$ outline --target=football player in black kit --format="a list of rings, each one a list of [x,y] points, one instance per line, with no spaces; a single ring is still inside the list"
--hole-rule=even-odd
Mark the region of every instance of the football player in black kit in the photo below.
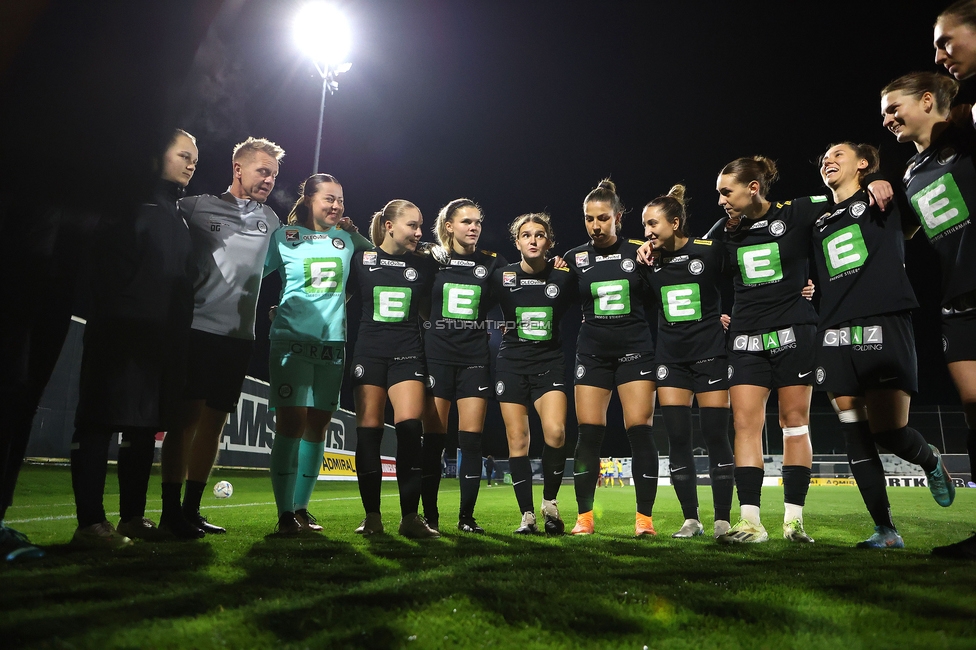
[[[875,525],[875,534],[856,546],[860,548],[900,548],[905,546],[892,521],[883,466],[875,444],[879,444],[904,459],[922,465],[936,500],[946,507],[951,501],[946,485],[947,477],[938,453],[908,423],[911,394],[917,391],[917,362],[910,310],[919,307],[904,268],[904,235],[902,219],[895,203],[884,211],[872,205],[862,185],[864,177],[875,172],[880,164],[877,150],[869,145],[845,142],[830,146],[821,161],[821,175],[833,198],[813,225],[814,252],[821,292],[816,381],[818,388],[827,392],[843,426],[851,471]]]
[[[692,400],[698,400],[702,431],[708,451],[714,510],[714,536],[718,537],[729,530],[733,488],[734,460],[728,435],[729,403],[725,331],[720,321],[722,274],[726,267],[724,245],[719,241],[688,238],[684,185],[674,185],[667,195],[658,197],[645,206],[642,216],[646,236],[654,252],[651,266],[639,266],[655,297],[659,297],[658,336],[655,355],[658,405],[662,413],[669,436],[671,481],[686,519],[673,538],[690,538],[704,533],[698,512],[697,474],[692,446]]]
[[[809,409],[814,367],[817,314],[800,293],[806,282],[810,229],[826,196],[812,197],[785,203],[772,203],[765,198],[778,173],[772,160],[758,156],[738,159],[722,168],[717,181],[719,204],[729,215],[714,226],[708,237],[726,242],[730,263],[736,271],[734,279],[735,301],[731,317],[728,371],[735,432],[735,481],[739,498],[741,520],[718,539],[721,543],[766,542],[768,535],[760,520],[760,501],[764,470],[762,439],[766,403],[771,389],[777,389],[780,421],[784,436],[783,480],[785,504],[784,537],[790,541],[813,542],[803,529],[802,510],[809,485],[812,451],[809,436]]]
[[[433,282],[430,319],[425,325],[424,343],[429,375],[428,380],[429,393],[424,418],[423,466],[422,493],[424,517],[431,529],[439,529],[437,498],[441,475],[441,461],[452,403],[456,403],[458,415],[458,444],[461,454],[458,476],[460,487],[460,502],[458,529],[463,532],[484,534],[473,515],[478,495],[482,471],[482,435],[491,387],[490,360],[485,318],[493,302],[489,288],[489,279],[496,268],[507,265],[507,261],[492,252],[477,249],[483,218],[480,207],[470,199],[460,198],[450,202],[440,210],[433,231],[439,245],[432,250],[439,263]]]
[[[545,531],[549,534],[563,534],[564,525],[558,511],[557,494],[562,481],[566,458],[565,431],[567,405],[565,369],[558,328],[569,305],[578,299],[576,280],[567,268],[556,268],[545,256],[555,243],[549,215],[531,212],[516,218],[510,226],[510,232],[522,261],[495,270],[491,282],[492,291],[497,295],[504,316],[505,330],[496,363],[495,390],[505,424],[509,447],[509,463],[514,490],[521,514],[521,522],[516,534],[532,534],[538,532],[532,490],[532,472],[529,460],[529,430],[528,407],[533,405],[540,418],[545,442],[542,458],[544,485],[542,507]]]
[[[356,467],[360,492],[366,516],[355,532],[366,535],[383,532],[380,504],[382,473],[380,450],[387,398],[393,406],[397,443],[396,469],[401,509],[400,535],[413,538],[433,538],[441,536],[418,514],[421,491],[422,422],[427,374],[422,341],[419,315],[426,305],[435,268],[432,258],[415,253],[422,234],[422,216],[416,205],[404,200],[393,200],[373,216],[369,236],[377,249],[356,252],[352,261],[363,303],[363,309],[353,361],[352,375],[357,419]]]
[[[654,347],[644,310],[645,286],[637,271],[636,251],[643,242],[619,238],[618,233],[624,209],[613,182],[606,179],[589,193],[583,202],[584,222],[591,242],[568,251],[564,257],[578,284],[584,320],[579,332],[575,376],[575,396],[579,433],[575,456],[574,478],[579,517],[571,534],[590,534],[594,532],[593,509],[594,495],[600,464],[600,452],[606,429],[606,414],[612,391],[615,386],[623,408],[623,418],[632,451],[632,469],[637,501],[635,536],[654,535],[652,512],[657,490],[658,456],[651,429],[654,405]]]
[[[940,258],[942,270],[942,322],[943,346],[948,368],[962,400],[970,433],[968,442],[971,464],[976,443],[976,289],[976,233],[973,229],[969,206],[976,206],[976,168],[972,154],[976,148],[976,135],[970,123],[960,125],[948,121],[951,103],[958,90],[958,81],[933,73],[913,73],[897,79],[884,88],[881,94],[881,106],[884,126],[894,134],[899,142],[912,142],[918,151],[909,161],[903,180],[906,193],[921,228]],[[969,559],[976,558],[976,536],[961,542],[933,550],[936,555]],[[954,74],[971,75],[972,64],[953,61],[939,51],[936,58]],[[947,478],[943,498],[951,503],[953,484]],[[936,44],[948,49],[947,37],[943,34],[937,37]],[[936,32],[954,24],[941,18]]]

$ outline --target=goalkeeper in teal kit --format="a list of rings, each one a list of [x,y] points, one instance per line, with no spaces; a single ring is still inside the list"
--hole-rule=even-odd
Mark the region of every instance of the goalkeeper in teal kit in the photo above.
[[[342,187],[333,176],[315,173],[302,184],[299,198],[288,217],[288,224],[274,233],[265,264],[265,276],[277,270],[282,278],[282,291],[271,328],[270,375],[270,406],[276,410],[276,436],[271,455],[271,477],[278,513],[277,533],[286,535],[322,530],[307,508],[322,464],[326,433],[339,399],[345,353],[346,324],[345,289],[353,253],[357,250],[372,248],[372,243],[357,233],[339,229],[345,225]]]

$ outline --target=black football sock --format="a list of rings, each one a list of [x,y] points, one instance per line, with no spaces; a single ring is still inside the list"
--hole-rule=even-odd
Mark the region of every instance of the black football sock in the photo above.
[[[668,435],[670,476],[675,493],[681,506],[683,517],[687,519],[698,519],[697,471],[692,446],[692,407],[682,406],[661,406],[660,409]]]
[[[580,424],[578,428],[579,432],[574,458],[574,488],[580,514],[592,511],[597,480],[600,472],[600,453],[607,426],[600,425]]]
[[[638,425],[628,429],[627,434],[632,450],[632,470],[635,487],[637,506],[637,512],[642,515],[652,516],[653,506],[656,498],[659,470],[658,453],[654,440],[651,425]]]
[[[479,493],[482,470],[482,434],[478,432],[458,431],[459,446],[461,453],[461,461],[458,473],[460,492],[460,499],[459,518],[472,518]]]
[[[400,498],[401,516],[418,513],[419,509],[422,475],[421,461],[423,429],[421,419],[410,419],[395,423],[397,441],[396,466],[396,476]]]
[[[380,450],[381,442],[384,431],[383,427],[357,427],[357,443],[355,455],[358,485],[365,513],[380,513],[380,505],[382,478],[382,464],[380,456]]]
[[[532,473],[531,464],[527,456],[510,457],[509,464],[515,494],[519,507],[521,513],[534,512],[534,505],[532,489]]]
[[[556,500],[564,474],[567,455],[565,445],[558,448],[552,447],[547,444],[543,448],[542,458],[543,480],[543,500]]]
[[[865,505],[876,526],[895,528],[891,518],[890,504],[887,495],[884,468],[867,421],[842,422],[842,428],[844,432],[849,465]],[[844,416],[844,412],[838,415]]]
[[[736,489],[740,506],[752,506],[759,508],[761,504],[761,491],[764,475],[764,468],[747,466],[743,467],[736,467],[734,471],[734,477]]]
[[[877,444],[893,453],[904,460],[921,466],[924,471],[929,472],[935,470],[938,465],[938,460],[920,432],[908,426],[897,429],[872,434]]]
[[[76,429],[73,435],[70,454],[71,460],[71,474],[79,527],[83,528],[106,521],[106,515],[103,505],[104,489],[107,471],[108,447],[113,432],[106,429],[81,427]]]
[[[422,465],[421,496],[425,518],[430,521],[437,521],[439,517],[438,504],[438,494],[442,471],[441,459],[445,445],[446,433],[424,432],[422,447]]]
[[[809,487],[811,474],[811,468],[803,466],[791,465],[784,465],[782,468],[782,476],[784,488],[784,503],[804,507]]]
[[[185,518],[189,521],[194,521],[199,514],[202,496],[206,487],[206,482],[192,480],[186,479],[185,484],[184,496],[182,510]]]
[[[161,521],[175,517],[183,518],[181,501],[182,483],[170,483],[164,482],[161,485],[162,499],[162,514],[159,516]]]
[[[155,431],[148,429],[131,429],[123,432],[118,454],[118,477],[120,496],[120,521],[127,521],[133,518],[145,516],[148,487],[155,453]]]
[[[730,408],[699,408],[702,431],[709,457],[709,468],[715,520],[730,521],[734,484],[734,457],[728,434]]]

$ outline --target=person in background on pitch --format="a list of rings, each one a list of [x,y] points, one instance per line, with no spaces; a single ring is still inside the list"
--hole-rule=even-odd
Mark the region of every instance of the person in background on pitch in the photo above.
[[[484,466],[486,474],[487,483],[487,487],[491,487],[495,466],[495,462],[493,456],[489,454],[484,461]]]
[[[489,279],[496,268],[507,265],[507,261],[493,252],[476,248],[482,232],[483,215],[479,206],[470,199],[460,198],[451,201],[440,210],[433,228],[437,244],[430,251],[439,263],[432,287],[430,322],[425,323],[424,348],[428,372],[428,392],[424,418],[422,500],[425,520],[432,529],[439,529],[438,491],[441,477],[441,463],[452,403],[456,404],[458,421],[458,444],[461,454],[457,473],[460,489],[460,505],[457,527],[461,532],[483,534],[484,530],[475,522],[474,513],[481,477],[482,455],[482,436],[492,382],[490,370],[489,334],[485,326],[485,318],[495,299],[490,290]]]
[[[182,425],[167,432],[162,449],[162,483],[163,509],[159,526],[179,536],[194,537],[193,527],[214,535],[227,532],[224,528],[211,524],[199,513],[200,502],[218,451],[221,434],[229,413],[236,409],[253,346],[255,313],[265,259],[272,235],[281,225],[279,218],[266,203],[274,186],[284,150],[271,141],[251,137],[234,147],[232,158],[232,184],[222,196],[205,195],[183,198],[177,205],[189,228],[195,272],[193,320],[189,340],[189,355]],[[184,477],[187,487],[181,507],[180,494]]]
[[[702,432],[708,453],[714,513],[714,537],[718,538],[729,530],[733,490],[734,459],[728,434],[729,402],[725,331],[721,321],[721,286],[726,269],[724,244],[715,240],[693,239],[688,235],[685,187],[679,184],[672,187],[667,195],[657,197],[644,207],[642,219],[652,254],[650,266],[640,265],[645,279],[659,301],[657,324],[658,336],[655,358],[658,402],[668,432],[671,481],[686,519],[673,538],[690,538],[704,533],[698,511],[697,472],[692,442],[692,402],[697,398]]]
[[[556,535],[564,533],[564,523],[559,515],[557,499],[566,463],[565,432],[567,402],[565,368],[559,329],[568,307],[578,299],[575,280],[565,267],[559,268],[545,257],[555,242],[549,215],[542,213],[532,213],[518,216],[508,228],[521,257],[520,261],[497,269],[491,279],[491,288],[497,297],[502,310],[505,329],[496,360],[495,391],[505,425],[509,449],[509,464],[514,491],[521,516],[520,526],[513,532],[520,534],[538,533],[532,486],[532,470],[528,455],[530,442],[529,407],[534,407],[540,419],[544,441],[542,457],[543,487],[542,509],[545,533]]]
[[[571,534],[594,534],[593,506],[602,444],[606,431],[606,416],[612,392],[615,387],[623,409],[623,419],[633,458],[632,466],[636,496],[635,536],[655,535],[652,518],[658,478],[658,452],[651,432],[655,399],[654,368],[654,345],[644,312],[645,286],[637,271],[636,252],[642,241],[623,239],[619,234],[624,208],[612,181],[605,179],[585,197],[583,205],[584,222],[590,242],[566,252],[564,258],[577,281],[584,320],[579,332],[575,376],[575,396],[579,434],[575,455],[574,479],[579,516]]]
[[[380,509],[382,478],[381,445],[387,401],[391,402],[397,439],[396,470],[401,512],[399,533],[405,537],[421,539],[441,537],[418,513],[421,498],[423,415],[427,374],[419,317],[427,311],[436,262],[429,255],[417,253],[423,220],[420,210],[407,200],[393,200],[372,216],[370,237],[376,249],[355,252],[352,262],[363,305],[353,362],[352,376],[357,422],[356,471],[365,518],[355,532],[364,535],[382,533],[384,529]]]
[[[276,433],[271,455],[271,479],[278,511],[277,533],[285,535],[321,531],[322,527],[308,511],[308,505],[322,466],[326,433],[338,403],[344,368],[346,331],[346,286],[354,252],[373,248],[371,243],[352,229],[350,220],[344,217],[344,189],[332,175],[318,173],[309,177],[300,185],[298,198],[287,218],[287,225],[275,232],[268,250],[264,271],[265,275],[278,271],[282,281],[281,293],[270,330],[270,407],[276,410]]]
[[[169,537],[145,516],[147,490],[154,456],[156,433],[178,427],[177,415],[185,379],[187,346],[193,310],[193,297],[189,266],[191,241],[176,204],[197,168],[198,152],[194,137],[177,128],[160,161],[160,177],[151,203],[144,204],[133,219],[103,220],[95,233],[92,280],[92,311],[85,328],[75,432],[71,444],[71,474],[79,524],[71,543],[94,548],[116,548],[131,544],[131,538],[157,541]],[[116,432],[122,433],[118,454],[118,473],[121,521],[116,529],[107,519],[103,504],[109,442]],[[203,537],[201,530],[192,527],[181,537]]]
[[[967,444],[972,468],[976,447],[976,234],[969,218],[976,206],[976,140],[971,114],[949,121],[951,104],[960,88],[957,80],[933,73],[912,73],[895,80],[881,91],[881,107],[884,126],[901,142],[913,142],[917,152],[908,162],[903,179],[906,194],[927,240],[939,255],[942,271],[942,320],[943,350],[950,374],[962,401],[969,433]],[[957,79],[970,78],[976,70],[976,7],[971,3],[955,3],[939,16],[935,29],[936,62],[944,66]],[[976,559],[976,539],[976,535],[957,543],[932,549],[935,555],[960,559]],[[949,479],[944,488],[955,490]],[[951,503],[951,494],[945,493],[944,498]]]

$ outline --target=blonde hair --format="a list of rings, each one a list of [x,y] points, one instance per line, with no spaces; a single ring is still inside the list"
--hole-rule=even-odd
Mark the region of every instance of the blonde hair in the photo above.
[[[370,239],[375,246],[380,246],[385,238],[385,224],[387,221],[394,222],[402,216],[403,212],[411,208],[420,210],[414,204],[409,201],[401,199],[396,199],[387,203],[382,210],[375,212],[370,223]]]
[[[248,157],[258,152],[262,152],[274,158],[279,161],[284,157],[285,153],[284,149],[267,139],[250,137],[243,142],[236,145],[233,150],[232,161],[236,162],[245,157]]]
[[[452,220],[457,211],[465,207],[473,207],[481,214],[481,207],[471,199],[463,198],[458,198],[450,202],[440,209],[435,220],[432,232],[440,247],[444,249],[443,254],[448,257],[453,253],[453,234],[447,231],[446,224]]]
[[[660,196],[654,199],[645,206],[645,210],[651,207],[658,207],[670,223],[678,222],[678,232],[683,236],[688,236],[687,230],[686,193],[686,187],[682,184],[675,184],[669,191],[667,195]]]

